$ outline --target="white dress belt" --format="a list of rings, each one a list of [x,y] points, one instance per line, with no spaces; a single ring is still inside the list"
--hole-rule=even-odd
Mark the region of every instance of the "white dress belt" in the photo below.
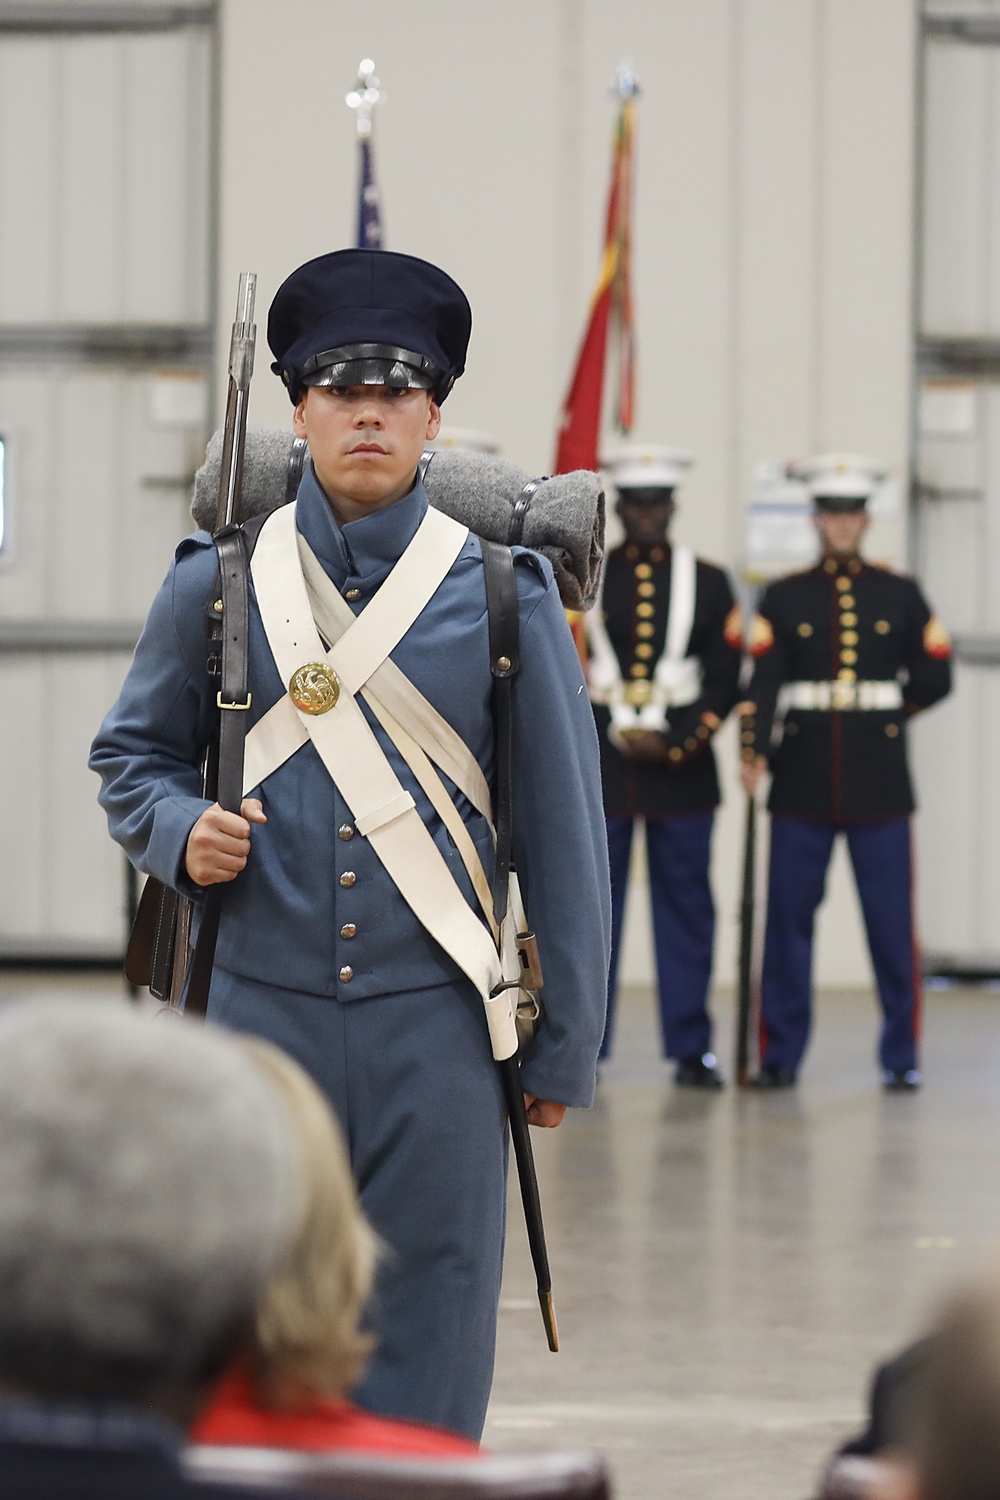
[[[851,711],[893,711],[901,708],[903,704],[902,684],[894,680],[841,681],[795,681],[785,683],[780,690],[779,705],[780,710]]]
[[[697,658],[686,656],[693,625],[696,599],[697,563],[692,549],[682,546],[672,547],[670,597],[664,649],[651,678],[627,685],[622,678],[620,664],[603,622],[603,578],[600,596],[594,608],[583,617],[591,653],[587,672],[590,701],[607,706],[611,712],[610,739],[636,729],[664,732],[670,709],[691,705],[702,695],[702,665]]]

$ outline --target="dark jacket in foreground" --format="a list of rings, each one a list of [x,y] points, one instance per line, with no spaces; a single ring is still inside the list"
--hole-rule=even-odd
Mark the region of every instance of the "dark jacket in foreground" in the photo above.
[[[605,813],[610,817],[660,816],[710,811],[720,802],[719,780],[711,739],[737,700],[741,644],[738,617],[728,577],[721,569],[698,558],[694,620],[687,653],[700,659],[703,674],[702,691],[698,701],[670,712],[662,763],[626,759],[608,739],[609,709],[597,703],[593,706],[600,741]],[[668,545],[645,546],[629,543],[608,554],[602,600],[607,632],[626,682],[638,660],[637,646],[648,645],[652,650],[645,658],[652,668],[664,650],[670,602],[671,549]],[[641,639],[637,627],[647,622],[654,633]]]
[[[769,757],[773,778],[769,804],[772,813],[833,822],[858,822],[904,816],[913,811],[914,799],[907,761],[906,726],[909,717],[946,696],[951,686],[950,641],[913,579],[856,559],[839,566],[831,558],[806,571],[781,579],[766,589],[751,627],[749,645],[755,667],[742,717],[742,754],[747,759],[759,754]],[[837,711],[791,708],[781,717],[780,689],[792,682],[901,683],[903,701],[899,708]]]

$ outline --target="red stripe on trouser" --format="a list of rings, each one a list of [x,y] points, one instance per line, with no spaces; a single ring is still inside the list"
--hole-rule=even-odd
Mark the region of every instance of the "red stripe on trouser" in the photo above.
[[[923,1017],[922,998],[922,957],[919,936],[916,902],[916,855],[912,817],[909,822],[911,926],[913,989],[912,1029],[914,1038],[918,1043],[922,1038]]]

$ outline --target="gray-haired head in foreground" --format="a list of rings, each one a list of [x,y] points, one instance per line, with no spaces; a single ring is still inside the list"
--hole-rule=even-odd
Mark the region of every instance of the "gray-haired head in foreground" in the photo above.
[[[294,1147],[283,1105],[250,1060],[220,1033],[188,1024],[161,1022],[109,1002],[36,1002],[15,1003],[0,1012],[0,1385],[26,1392],[134,1397],[163,1382],[197,1385],[229,1352],[294,1227],[298,1193]]]

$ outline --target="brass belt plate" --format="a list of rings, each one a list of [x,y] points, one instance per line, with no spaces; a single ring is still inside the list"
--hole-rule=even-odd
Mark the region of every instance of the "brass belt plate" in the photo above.
[[[288,688],[289,694],[296,707],[303,712],[314,716],[323,714],[334,708],[340,696],[340,683],[334,672],[326,664],[311,662],[297,669],[290,680]]]
[[[652,700],[653,693],[652,684],[648,681],[641,680],[625,683],[623,690],[623,701],[631,707],[639,708],[649,704]]]

